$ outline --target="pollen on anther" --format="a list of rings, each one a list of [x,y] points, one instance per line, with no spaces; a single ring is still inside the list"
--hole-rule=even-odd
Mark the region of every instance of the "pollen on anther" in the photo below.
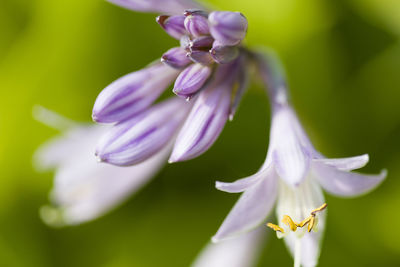
[[[266,226],[267,226],[275,231],[279,232],[284,233],[284,229],[280,227],[277,225],[271,223],[267,223]]]

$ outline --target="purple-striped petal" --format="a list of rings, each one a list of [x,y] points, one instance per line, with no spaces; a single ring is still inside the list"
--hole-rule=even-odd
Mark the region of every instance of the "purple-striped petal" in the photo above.
[[[353,157],[343,158],[332,159],[324,158],[313,159],[313,161],[322,163],[336,168],[343,171],[350,171],[364,167],[367,163],[368,163],[369,159],[368,153],[363,155]]]
[[[238,235],[255,228],[259,225],[262,224],[272,209],[276,199],[277,193],[277,177],[272,168],[268,175],[268,176],[244,192],[230,212],[217,232],[212,238],[213,242],[218,242]]]
[[[172,37],[179,40],[184,36],[187,35],[187,32],[184,25],[185,16],[181,15],[171,16],[160,15],[162,16],[158,16],[156,20],[159,25]]]
[[[189,98],[200,90],[206,82],[210,76],[212,72],[211,67],[199,64],[192,64],[181,72],[181,73],[176,79],[173,91],[176,94],[184,98]]]
[[[168,14],[179,14],[184,12],[184,10],[198,8],[200,8],[198,4],[193,1],[189,0],[106,0],[115,4],[123,7],[129,9],[142,12],[150,12]]]
[[[185,67],[191,62],[189,58],[187,56],[187,51],[184,49],[180,47],[176,47],[169,50],[165,53],[163,55],[161,59],[161,62],[171,67],[180,69]]]
[[[223,45],[231,46],[239,44],[246,36],[248,23],[246,18],[239,12],[235,12],[224,11],[220,12],[212,12],[208,17],[210,25],[210,31],[213,38]]]
[[[212,58],[213,56],[214,61],[220,64],[225,64],[230,62],[237,58],[239,55],[239,48],[236,46],[225,46],[220,44],[219,42],[215,41],[211,50],[210,51]]]
[[[190,104],[178,98],[174,98],[156,105],[146,112],[126,121],[120,123],[111,128],[107,133],[100,141],[96,150],[96,154],[100,161],[106,162],[114,165],[125,166],[136,164],[145,160],[153,155],[167,144],[173,137],[185,118]]]
[[[131,73],[120,78],[109,85],[99,94],[94,105],[92,117],[94,121],[104,123],[112,123],[124,120],[142,111],[151,105],[178,75],[178,71],[160,63],[144,69]]]
[[[191,13],[193,14],[187,14],[184,24],[186,29],[191,35],[196,37],[199,36],[207,35],[210,33],[209,28],[208,21],[207,17],[206,17],[201,14]]]
[[[191,159],[196,157],[208,150],[215,141],[221,132],[227,120],[229,109],[231,88],[226,84],[219,84],[215,87],[211,85],[205,90],[201,92],[192,109],[187,119],[178,136],[171,156],[168,162],[177,162]]]
[[[352,172],[343,171],[330,166],[320,162],[312,162],[312,168],[313,174],[323,188],[328,192],[334,195],[345,197],[353,197],[361,195],[369,192],[378,186],[385,178],[387,174],[386,170],[383,170],[380,174],[376,175],[365,175]]]
[[[286,106],[283,106],[276,109],[273,114],[271,129],[271,144],[273,147],[272,155],[275,167],[278,174],[287,184],[294,186],[299,185],[309,172],[311,159],[311,153],[308,149],[308,147],[303,146],[301,141],[298,136],[296,131],[294,128],[295,116],[290,108]]]

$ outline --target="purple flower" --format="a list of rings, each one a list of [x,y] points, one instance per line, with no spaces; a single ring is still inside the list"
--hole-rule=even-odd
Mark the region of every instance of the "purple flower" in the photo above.
[[[55,169],[54,184],[50,195],[51,205],[43,206],[40,210],[41,217],[48,224],[54,226],[75,225],[90,221],[103,215],[118,205],[131,195],[140,189],[163,167],[171,149],[171,144],[167,146],[142,163],[128,168],[99,163],[93,155],[97,140],[109,130],[109,126],[89,125],[72,122],[40,107],[35,109],[36,118],[46,124],[59,128],[63,131],[62,135],[55,138],[42,145],[35,154],[34,158],[36,167],[41,170]]]
[[[161,150],[169,143],[171,143],[174,137],[182,124],[191,105],[183,100],[174,98],[160,103],[142,113],[127,120],[119,123],[114,126],[101,138],[96,150],[96,155],[100,161],[110,163],[115,165],[124,166],[137,164],[146,160]]]
[[[186,17],[182,15],[170,16],[163,15],[158,17],[157,18],[156,20],[160,26],[172,37],[179,40],[181,38],[186,34],[186,30],[184,24],[185,18]]]
[[[309,216],[312,210],[324,204],[324,199],[321,188],[334,195],[342,197],[352,197],[364,194],[372,190],[380,184],[386,176],[386,171],[382,171],[379,175],[363,175],[351,171],[363,167],[368,161],[367,155],[348,158],[330,159],[323,157],[312,145],[308,137],[304,131],[295,113],[287,101],[287,94],[284,80],[279,68],[275,66],[272,59],[257,54],[258,66],[262,77],[269,90],[272,109],[272,123],[270,133],[270,143],[266,159],[263,165],[257,173],[249,177],[238,180],[232,183],[217,182],[216,187],[220,190],[232,193],[244,192],[213,238],[215,242],[229,238],[252,229],[263,223],[277,201],[276,213],[279,221],[286,215],[290,216],[296,222],[300,222]],[[280,222],[279,225],[285,234],[278,232],[279,237],[284,236],[285,242],[295,259],[296,266],[315,266],[318,260],[319,252],[319,244],[325,225],[325,212],[317,215],[319,231],[307,233],[301,232],[291,232],[285,223]],[[316,230],[316,224],[309,230]]]
[[[138,113],[143,111],[151,105],[165,90],[169,85],[178,75],[178,71],[163,64],[159,63],[146,68],[126,75],[113,82],[100,93],[95,102],[92,116],[94,121],[104,123],[112,123],[122,121]]]
[[[171,67],[179,69],[182,68],[186,67],[187,65],[191,63],[191,60],[188,58],[186,50],[180,47],[176,47],[169,50],[165,53],[163,55],[161,59],[161,62]]]
[[[145,160],[176,138],[175,134],[179,129],[170,162],[183,161],[199,156],[211,147],[221,132],[228,118],[232,119],[247,85],[247,76],[248,52],[240,43],[246,35],[247,21],[243,15],[237,12],[214,12],[210,14],[206,11],[200,10],[197,5],[187,0],[178,0],[162,1],[158,0],[146,1],[133,0],[129,1],[110,1],[136,11],[165,11],[166,15],[160,15],[157,20],[161,27],[173,38],[180,40],[180,47],[171,48],[161,56],[161,63],[127,75],[112,83],[99,94],[93,109],[93,119],[97,122],[114,124],[107,134],[102,138],[97,148],[97,155],[101,161],[122,166],[133,165]],[[178,96],[194,103],[192,110],[187,114],[188,105],[165,111],[159,106],[151,107],[170,84],[175,80],[173,91]],[[184,120],[183,127],[179,127]]]
[[[246,35],[248,25],[247,20],[244,15],[239,12],[229,12],[225,11],[219,12],[215,11],[217,12],[213,12],[209,15],[210,29],[211,34],[220,44],[230,46],[237,45],[243,40]]]
[[[165,13],[168,14],[177,14],[185,10],[190,9],[201,8],[198,4],[190,0],[132,0],[107,0],[110,2],[128,9],[143,12]]]
[[[198,12],[192,12],[188,11],[184,13],[186,17],[184,21],[184,25],[186,29],[189,34],[195,37],[199,36],[208,35],[210,34],[209,23],[207,18],[207,14],[203,14]]]
[[[173,92],[179,96],[186,98],[190,97],[189,98],[199,91],[207,81],[210,76],[212,72],[211,67],[200,64],[192,64],[180,73],[178,77],[175,82]]]
[[[174,162],[186,160],[194,158],[200,155],[212,145],[221,132],[230,114],[232,89],[234,89],[234,84],[237,80],[233,78],[239,70],[239,61],[232,64],[226,65],[220,67],[215,75],[215,79],[198,97],[183,127],[178,136],[171,156],[168,162]],[[229,77],[228,73],[232,74],[231,78],[226,78]]]

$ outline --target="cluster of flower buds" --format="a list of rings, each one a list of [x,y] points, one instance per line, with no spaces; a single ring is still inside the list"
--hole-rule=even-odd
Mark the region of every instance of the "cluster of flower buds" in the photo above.
[[[129,74],[117,80],[104,89],[97,98],[93,111],[93,118],[96,122],[114,124],[113,128],[102,138],[95,152],[100,161],[122,166],[137,164],[145,160],[170,143],[174,143],[173,149],[169,162],[175,162],[191,159],[205,152],[216,140],[228,119],[232,119],[245,89],[247,84],[247,73],[246,68],[247,54],[241,44],[247,32],[247,20],[240,12],[207,12],[200,10],[190,9],[178,14],[157,16],[157,21],[170,36],[180,41],[180,46],[168,50],[161,58],[161,62],[153,64],[141,70]],[[153,104],[175,79],[173,91],[180,98],[163,101],[153,106]]]
[[[247,20],[240,12],[213,12],[209,14],[203,11],[197,10],[189,10],[184,12],[184,15],[168,16],[158,16],[157,21],[169,35],[180,40],[180,47],[176,47],[169,50],[162,56],[162,62],[174,68],[180,69],[184,69],[176,80],[173,91],[179,96],[191,99],[190,98],[194,95],[206,84],[213,72],[214,63],[221,64],[229,64],[239,57],[240,53],[240,44],[246,34],[247,28]]]

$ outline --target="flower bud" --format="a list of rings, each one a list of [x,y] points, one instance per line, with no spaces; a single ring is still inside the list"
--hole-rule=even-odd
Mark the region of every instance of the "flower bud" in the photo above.
[[[94,121],[102,123],[112,123],[124,120],[142,111],[152,104],[170,84],[177,76],[178,71],[160,63],[149,67],[126,75],[113,82],[102,91],[97,98],[94,105],[92,117]]]
[[[196,37],[200,36],[207,35],[210,33],[209,28],[207,17],[203,16],[204,15],[197,14],[193,13],[195,14],[190,14],[185,18],[184,25],[186,29],[191,35]]]
[[[212,71],[211,67],[199,64],[192,64],[181,72],[177,78],[174,87],[173,92],[179,96],[186,98],[189,98],[199,91],[203,86],[211,75]]]
[[[178,98],[173,98],[154,106],[145,112],[136,116],[131,119],[117,124],[110,129],[101,139],[96,150],[96,154],[100,161],[120,166],[126,166],[139,163],[147,159],[159,151],[170,142],[186,116],[190,104]]]
[[[171,67],[180,69],[185,67],[191,62],[189,58],[187,56],[187,51],[184,49],[180,47],[176,47],[169,50],[165,53],[163,55],[161,59],[161,62]]]
[[[222,45],[217,41],[215,41],[211,50],[210,51],[211,57],[212,55],[213,60],[219,64],[225,64],[230,62],[238,57],[239,53],[239,48],[236,46],[226,46]]]
[[[185,16],[179,15],[173,16],[169,16],[161,15],[156,18],[157,23],[171,36],[174,38],[179,40],[181,37],[187,34],[187,32],[184,25]]]
[[[197,157],[209,149],[218,137],[227,121],[230,109],[232,88],[232,79],[226,79],[225,75],[229,72],[230,66],[221,65],[218,69],[215,78],[207,88],[200,93],[190,113],[178,135],[172,154],[169,160],[170,163],[175,162],[188,160]]]
[[[210,88],[210,90],[203,91],[199,96],[192,110],[178,136],[171,156],[169,160],[170,163],[188,160],[196,157],[205,152],[216,140],[223,128],[227,120],[230,100],[229,97],[229,90],[224,90],[227,88]]]
[[[210,26],[210,30],[211,34],[220,44],[229,46],[233,46],[239,44],[245,37],[247,30],[248,25],[247,20],[244,15],[239,12],[232,12],[224,11],[222,12],[212,12],[208,18]]]
[[[212,46],[214,42],[214,39],[210,36],[203,36],[193,39],[190,43],[189,48],[193,50],[206,50],[208,51]]]
[[[196,50],[192,50],[191,52],[187,53],[187,55],[189,58],[191,60],[196,63],[198,63],[204,65],[209,65],[213,63],[214,62],[212,57],[210,53],[208,51]]]

